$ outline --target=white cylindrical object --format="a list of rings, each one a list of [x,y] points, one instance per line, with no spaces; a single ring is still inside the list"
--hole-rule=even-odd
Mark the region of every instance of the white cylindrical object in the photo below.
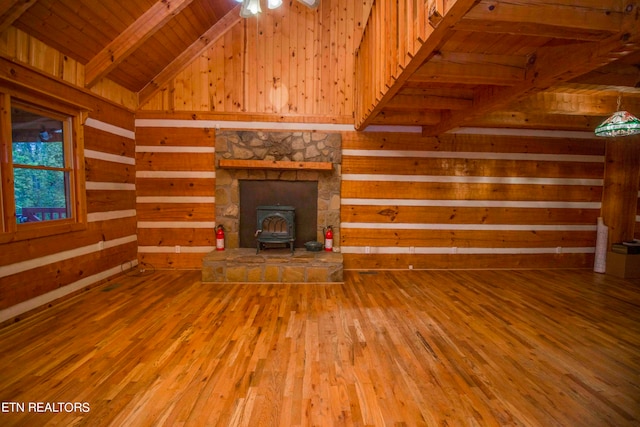
[[[598,217],[597,226],[596,247],[595,254],[594,267],[594,271],[598,273],[605,273],[606,269],[606,257],[608,241],[608,227],[604,223],[602,217]]]
[[[325,251],[332,251],[333,249],[333,239],[331,238],[325,238],[325,242],[324,247],[325,245]]]

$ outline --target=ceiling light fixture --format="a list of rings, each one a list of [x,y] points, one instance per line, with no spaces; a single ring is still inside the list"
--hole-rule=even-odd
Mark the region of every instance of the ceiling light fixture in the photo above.
[[[256,15],[262,12],[260,4],[260,0],[234,0],[238,3],[242,3],[241,11],[240,12],[240,16],[244,18],[248,18]],[[310,8],[317,8],[321,0],[297,0],[305,5]],[[284,0],[267,0],[267,5],[268,9],[275,9],[281,6]]]
[[[620,109],[621,98],[619,95],[617,103],[617,111],[595,128],[595,135],[602,137],[615,137],[628,136],[636,134],[640,134],[640,120],[629,112]]]

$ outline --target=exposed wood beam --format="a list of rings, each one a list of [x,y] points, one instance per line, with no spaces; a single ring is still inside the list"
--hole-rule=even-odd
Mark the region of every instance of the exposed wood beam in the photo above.
[[[602,92],[598,95],[547,91],[543,91],[524,99],[510,105],[514,110],[530,113],[599,116],[608,115],[618,110],[618,101],[620,101],[620,107],[630,111],[640,113],[640,93],[636,95],[627,93],[626,96],[622,93],[610,92]]]
[[[37,1],[33,0],[9,0],[0,3],[0,33],[2,33],[10,26],[28,9]]]
[[[462,84],[471,82],[478,84],[512,85],[522,82],[525,77],[525,69],[527,65],[527,58],[523,56],[495,55],[488,55],[453,52],[436,52],[431,59],[420,67],[408,81],[413,82],[458,83]]]
[[[631,88],[640,89],[640,53],[633,54],[633,61],[629,61],[625,58],[619,61],[613,66],[606,66],[581,76],[572,81],[584,84],[625,86]]]
[[[194,0],[161,0],[156,3],[131,25],[114,39],[101,51],[86,64],[85,71],[85,87],[91,87],[110,72],[163,26],[192,2]]]
[[[582,131],[593,131],[597,125],[603,121],[604,117],[577,115],[566,115],[524,112],[520,111],[502,111],[491,113],[465,124],[465,126],[474,127],[508,128],[529,129],[552,129]]]
[[[611,35],[613,29],[620,28],[625,5],[623,2],[613,0],[578,4],[574,1],[566,1],[542,2],[535,0],[514,1],[490,0],[483,0],[475,7],[460,21],[455,25],[456,30],[517,34],[566,39],[589,40],[602,40]]]
[[[603,40],[612,34],[607,30],[592,30],[558,27],[543,23],[522,23],[487,21],[482,21],[474,19],[465,19],[455,26],[455,30],[462,31],[503,34],[522,35],[579,40],[590,41],[596,41]]]
[[[177,57],[145,86],[138,94],[138,102],[140,106],[148,101],[162,86],[166,84],[172,79],[187,65],[205,51],[231,28],[241,20],[240,13],[241,5],[238,5],[219,20],[208,30]]]
[[[611,85],[611,84],[633,88],[640,88],[640,68],[629,66],[624,68],[631,72],[625,72],[625,69],[620,69],[614,72],[604,72],[597,70],[591,72],[579,77],[575,81],[586,84],[599,85]]]
[[[306,128],[307,124],[348,125],[353,125],[353,119],[351,115],[344,115],[340,116],[332,115],[317,115],[297,114],[291,113],[285,114],[234,112],[196,111],[154,111],[138,110],[136,113],[136,119],[167,120],[186,120],[191,121],[195,120],[229,122],[254,122],[277,123],[270,126],[274,128],[277,126],[283,127],[280,123],[286,123],[295,129],[295,124],[300,124],[300,128]]]
[[[522,0],[518,1],[504,0],[481,0],[465,17],[465,19],[489,22],[534,23],[542,23],[560,28],[610,31],[621,26],[626,3],[618,0],[589,1],[559,0],[543,2],[538,0]]]
[[[425,83],[414,84],[407,82],[403,88],[398,93],[398,95],[425,96],[430,96],[450,98],[454,98],[473,99],[474,91],[472,87],[466,87],[462,85],[448,86],[437,84],[423,84]]]
[[[435,125],[441,121],[441,112],[437,110],[425,110],[409,112],[407,111],[398,111],[382,110],[375,118],[372,123],[376,125],[420,125],[431,124]]]
[[[432,55],[451,34],[450,28],[454,26],[477,2],[477,0],[457,0],[454,2],[448,2],[448,7],[443,18],[438,23],[418,49],[412,59],[404,68],[393,82],[382,95],[376,105],[373,106],[365,117],[357,117],[356,128],[362,130],[372,123],[376,115],[383,110],[385,104],[397,94],[410,77],[421,65],[426,60]]]
[[[582,75],[580,78],[574,79],[569,82],[560,84],[552,87],[544,92],[588,94],[590,95],[613,94],[620,94],[625,97],[640,97],[640,88],[636,88],[623,85],[608,84],[604,85],[584,83],[580,82]]]
[[[426,95],[408,95],[398,94],[386,104],[385,110],[405,110],[412,111],[430,109],[461,109],[470,108],[472,105],[472,99],[459,98],[453,97]]]
[[[531,129],[593,130],[608,116],[619,108],[630,111],[635,114],[640,114],[640,89],[632,89],[621,87],[599,87],[590,85],[568,84],[563,84],[545,91],[540,92],[510,105],[503,111],[491,112],[465,125],[475,127],[503,127]]]
[[[572,45],[560,44],[541,48],[535,55],[531,56],[531,65],[527,71],[525,79],[519,84],[511,87],[484,87],[477,90],[474,99],[474,107],[470,109],[447,112],[446,117],[441,123],[435,126],[425,126],[422,131],[426,135],[433,135],[441,133],[476,119],[483,115],[512,103],[517,102],[535,93],[610,63],[630,53],[640,49],[640,18],[637,12],[637,3],[631,3],[616,34],[601,42],[583,42]]]

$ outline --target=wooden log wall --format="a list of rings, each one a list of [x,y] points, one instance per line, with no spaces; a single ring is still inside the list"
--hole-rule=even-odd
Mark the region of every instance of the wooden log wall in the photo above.
[[[437,138],[429,138],[411,134],[351,133],[343,134],[341,242],[346,268],[384,269],[431,268],[516,268],[593,267],[597,220],[601,207],[604,166],[604,144],[603,140],[471,135],[444,135]]]
[[[639,190],[638,196],[636,210],[635,224],[634,235],[634,239],[636,239],[640,240],[640,192]],[[639,189],[640,187],[640,179],[639,181]]]
[[[72,87],[61,80],[19,65],[0,57],[0,85],[5,83],[42,90],[58,98],[87,106],[90,110],[84,128],[84,153],[85,163],[87,218],[86,229],[62,234],[0,244],[0,323],[18,317],[23,313],[37,308],[101,282],[110,277],[121,274],[137,264],[136,208],[135,203],[135,141],[134,112],[95,96],[90,92]]]
[[[317,9],[310,9],[296,1],[283,3],[280,8],[273,10],[264,9],[258,17],[243,19],[182,72],[166,87],[148,101],[141,109],[153,111],[211,111],[219,113],[274,113],[284,116],[322,116],[325,122],[351,122],[354,108],[353,89],[354,59],[353,53],[358,44],[373,0],[358,1],[323,0]],[[353,34],[347,28],[355,28]]]
[[[614,243],[632,240],[635,234],[640,172],[640,135],[613,138],[606,138],[606,166],[604,180],[602,212],[602,217],[608,228],[608,248]]]
[[[383,134],[343,132],[342,224],[341,242],[347,268],[443,268],[591,267],[595,242],[595,223],[601,207],[604,144],[599,140],[542,139],[529,137],[450,135],[429,139],[413,134]],[[373,1],[353,2],[323,0],[319,9],[313,11],[295,2],[286,2],[283,7],[240,22],[187,67],[173,81],[140,109],[144,113],[162,113],[164,119],[193,119],[199,112],[219,115],[228,119],[328,123],[353,123],[352,112],[364,106],[353,100],[354,52],[358,45]],[[201,255],[214,247],[215,201],[214,136],[208,129],[137,127],[134,135],[131,110],[136,107],[136,95],[104,79],[91,92],[130,109],[120,109],[97,98],[90,101],[97,106],[86,125],[87,199],[91,229],[64,244],[106,241],[125,251],[112,256],[101,250],[95,253],[93,270],[107,271],[130,257],[136,230],[140,260],[159,268],[200,268]],[[12,27],[0,36],[0,54],[57,78],[61,82],[83,86],[85,67]],[[39,254],[56,253],[50,239],[37,239],[19,245],[17,252],[29,252],[25,259],[3,250],[1,268],[37,259]],[[420,39],[413,26],[399,26],[393,30],[402,36],[397,44],[387,43],[401,69],[403,53],[417,49],[407,41]],[[47,289],[15,290],[3,297],[1,308],[45,294],[51,285]],[[399,18],[394,22],[424,22],[429,16],[409,20],[410,15],[433,8],[413,8],[390,5]],[[377,83],[388,81],[399,67],[390,65]],[[59,279],[54,286],[63,286],[69,279]],[[354,80],[370,81],[363,74]]]
[[[136,149],[136,175],[139,257],[140,261],[156,268],[201,268],[203,255],[215,249],[215,130],[203,128],[138,127],[136,131],[137,144]]]

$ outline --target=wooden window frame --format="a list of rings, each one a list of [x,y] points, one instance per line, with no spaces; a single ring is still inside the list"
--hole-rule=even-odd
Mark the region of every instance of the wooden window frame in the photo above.
[[[28,91],[7,89],[0,87],[0,128],[3,130],[0,135],[0,208],[2,212],[0,223],[0,243],[23,240],[66,233],[86,229],[87,225],[84,162],[84,146],[83,123],[86,117],[86,111],[57,99],[50,99]],[[12,105],[32,111],[52,115],[56,118],[63,117],[65,155],[70,157],[64,162],[69,168],[69,185],[68,202],[71,214],[68,218],[18,224],[16,218],[12,153],[12,133],[11,110]]]

